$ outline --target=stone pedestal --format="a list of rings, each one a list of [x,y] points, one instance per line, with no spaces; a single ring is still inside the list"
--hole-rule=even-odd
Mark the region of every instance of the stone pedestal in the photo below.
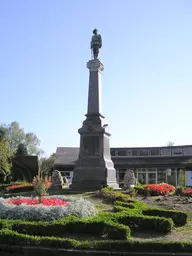
[[[75,168],[73,173],[72,188],[75,189],[99,189],[103,186],[109,185],[115,188],[119,188],[118,187],[116,176],[116,170],[114,169],[114,165],[111,159],[110,150],[110,145],[109,141],[110,135],[106,130],[107,125],[103,123],[104,118],[101,114],[101,73],[104,68],[102,63],[98,59],[91,60],[87,63],[87,67],[89,70],[89,86],[88,103],[88,107],[86,116],[86,120],[83,122],[83,126],[78,131],[80,135],[80,148],[78,160],[76,162]]]

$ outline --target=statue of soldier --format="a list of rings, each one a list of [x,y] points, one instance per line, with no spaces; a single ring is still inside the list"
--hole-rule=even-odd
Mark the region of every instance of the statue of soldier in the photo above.
[[[99,50],[102,46],[102,39],[100,34],[98,34],[98,30],[96,29],[94,29],[93,32],[94,35],[92,36],[91,43],[91,49],[93,53],[94,59],[97,59],[99,54]]]

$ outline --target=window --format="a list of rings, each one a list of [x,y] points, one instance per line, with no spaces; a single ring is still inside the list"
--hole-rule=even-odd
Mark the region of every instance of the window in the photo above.
[[[115,156],[116,154],[115,150],[113,149],[111,149],[111,156]]]
[[[132,150],[132,156],[137,156],[138,155],[138,151],[136,150]]]
[[[149,154],[149,153],[147,149],[145,150],[140,150],[139,152],[141,157],[142,156],[148,156]]]
[[[192,147],[184,147],[183,150],[183,154],[186,155],[192,155]]]
[[[160,154],[160,150],[158,149],[151,149],[151,156],[159,156]]]
[[[120,149],[118,151],[118,156],[126,156],[126,150]]]
[[[161,155],[164,156],[171,156],[171,148],[162,148],[161,151]]]
[[[182,155],[182,148],[172,148],[172,155]]]
[[[166,183],[166,170],[164,169],[158,169],[157,172],[157,183]]]

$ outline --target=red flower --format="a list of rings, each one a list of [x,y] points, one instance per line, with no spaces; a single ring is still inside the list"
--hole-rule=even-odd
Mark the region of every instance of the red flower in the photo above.
[[[185,195],[192,195],[192,189],[185,189],[184,192]]]
[[[68,202],[60,199],[58,198],[52,198],[44,197],[43,199],[42,197],[40,204],[44,205],[45,206],[68,206]],[[20,204],[31,205],[35,205],[39,204],[39,201],[37,199],[33,198],[20,198],[18,199],[12,199],[6,200],[6,203],[9,204],[22,205]]]
[[[175,191],[175,187],[171,185],[164,183],[160,184],[148,184],[143,186],[143,188],[148,189],[150,189],[153,195],[168,195],[174,192]]]

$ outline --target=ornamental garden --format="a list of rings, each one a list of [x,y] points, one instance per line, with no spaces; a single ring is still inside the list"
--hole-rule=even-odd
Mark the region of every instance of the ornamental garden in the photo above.
[[[191,219],[192,207],[192,189],[176,188],[168,184],[151,184],[142,186],[138,186],[133,189],[117,191],[110,187],[106,187],[96,192],[90,192],[79,194],[69,194],[68,190],[64,189],[57,195],[49,193],[49,189],[51,185],[51,179],[36,177],[34,178],[33,183],[19,182],[12,184],[1,184],[0,211],[0,244],[3,246],[26,246],[43,247],[82,250],[93,250],[129,252],[192,252],[192,245],[191,241],[192,237],[191,231],[192,225]]]

